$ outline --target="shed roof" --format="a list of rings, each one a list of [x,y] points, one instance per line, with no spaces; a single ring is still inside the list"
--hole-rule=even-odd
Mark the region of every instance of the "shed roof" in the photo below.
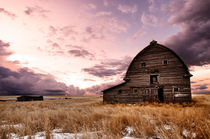
[[[106,89],[102,90],[102,92],[104,92],[115,88],[125,84],[127,82],[125,81],[119,84]]]

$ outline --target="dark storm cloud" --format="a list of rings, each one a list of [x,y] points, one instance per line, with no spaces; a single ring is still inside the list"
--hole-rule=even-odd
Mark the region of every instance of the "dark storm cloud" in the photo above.
[[[10,76],[12,76],[16,78],[20,77],[18,76],[20,75],[16,73],[18,72],[13,72],[7,68],[1,67],[0,68],[0,77],[1,79],[6,78]]]
[[[36,14],[43,17],[47,17],[46,14],[51,11],[47,10],[46,10],[41,7],[37,6],[32,6],[34,7],[26,7],[26,10],[23,12],[27,15],[35,15]]]
[[[2,13],[12,18],[15,18],[17,16],[15,14],[8,11],[3,8],[0,8],[0,13]]]
[[[176,15],[172,17],[171,17],[169,21],[173,24],[180,25],[182,30],[175,35],[174,35],[168,38],[165,44],[173,49],[184,59],[187,64],[192,65],[201,65],[210,64],[210,7],[210,1],[208,0],[187,0],[185,3],[184,8]]]
[[[28,69],[24,68],[20,69],[18,72],[12,71],[10,69],[2,67],[0,67],[0,95],[17,95],[30,94],[28,95],[35,94],[40,94],[44,95],[55,94],[65,94],[66,88],[67,88],[64,84],[60,83],[59,83],[53,79],[53,78],[46,75],[41,74],[37,74],[33,72]],[[55,91],[53,93],[53,90],[64,90],[59,92]],[[48,91],[51,90],[51,92]]]
[[[97,77],[107,77],[121,74],[125,72],[131,60],[131,58],[130,57],[126,57],[120,60],[112,59],[111,59],[104,62],[99,63],[101,64],[96,64],[95,66],[88,68],[81,69],[84,70],[82,71],[89,73],[87,74],[93,75]]]
[[[67,87],[64,83],[58,82],[50,75],[41,74],[33,73],[35,72],[28,70],[30,69],[23,68],[16,72],[4,67],[0,67],[0,95],[62,95],[66,94],[77,95],[84,95],[85,92],[77,87],[72,86],[74,85],[68,86]]]
[[[85,91],[81,89],[72,85],[68,86],[63,83],[59,82],[57,82],[53,76],[49,74],[41,74],[35,73],[29,69],[27,68],[21,68],[17,71],[13,71],[8,68],[4,67],[0,65],[0,95],[51,95],[61,95],[65,94],[76,95],[84,95]],[[8,51],[8,46],[9,48],[10,44],[1,40],[0,41],[0,64],[5,61],[10,62],[5,60],[5,57],[7,57],[12,53]],[[17,61],[13,63],[10,63],[14,65],[18,62]]]
[[[48,89],[50,90],[45,90],[46,92],[53,93],[65,93],[65,91],[63,90],[52,90]]]

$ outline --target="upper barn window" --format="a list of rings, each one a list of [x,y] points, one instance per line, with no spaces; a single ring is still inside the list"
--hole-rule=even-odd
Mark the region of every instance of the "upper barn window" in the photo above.
[[[175,92],[178,92],[179,90],[179,88],[173,88],[174,93]]]
[[[133,88],[133,93],[137,93],[138,91],[138,89],[137,88]]]
[[[118,93],[121,94],[122,92],[121,88],[119,91],[118,89]]]
[[[150,75],[150,84],[158,83],[158,75]]]
[[[164,59],[166,60],[163,60],[163,64],[166,65],[168,64],[168,60]]]
[[[144,62],[142,62],[141,65],[141,67],[146,67],[146,63]]]

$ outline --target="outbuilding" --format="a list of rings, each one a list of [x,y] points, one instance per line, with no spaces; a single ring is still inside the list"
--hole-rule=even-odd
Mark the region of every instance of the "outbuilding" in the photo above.
[[[17,97],[17,101],[43,101],[43,99],[44,101],[43,96],[33,96],[25,95],[27,96],[23,96]]]

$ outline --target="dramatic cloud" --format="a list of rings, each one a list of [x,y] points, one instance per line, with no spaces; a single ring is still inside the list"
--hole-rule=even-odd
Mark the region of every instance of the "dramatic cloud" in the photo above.
[[[69,54],[74,56],[77,57],[81,57],[85,58],[86,57],[90,57],[90,58],[94,57],[94,55],[88,51],[84,49],[75,49],[73,50],[69,50],[68,52]]]
[[[91,75],[98,77],[108,77],[116,75],[119,75],[125,72],[131,60],[131,58],[130,57],[126,57],[120,60],[113,59],[107,60],[104,62],[99,63],[101,64],[96,64],[95,66],[88,68],[84,68],[83,71],[86,72]]]
[[[53,76],[49,74],[41,74],[35,73],[29,69],[27,68],[21,68],[20,67],[18,71],[13,71],[8,68],[4,67],[0,65],[0,95],[35,95],[39,94],[40,95],[62,95],[66,94],[75,95],[84,95],[85,92],[77,87],[72,86],[74,85],[68,86],[64,83],[58,82],[56,81],[54,76]],[[1,40],[0,41],[0,63],[1,63],[7,60],[6,59],[1,57],[7,57],[12,54],[9,50],[8,52],[8,46],[9,48],[10,44]],[[58,47],[56,43],[52,43],[54,47]],[[10,63],[14,65],[17,63],[13,62],[15,63]]]
[[[46,10],[41,7],[37,6],[33,6],[35,7],[26,7],[26,10],[24,11],[26,15],[38,15],[43,17],[47,17],[46,14],[51,11],[47,10]]]
[[[75,95],[84,95],[85,91],[71,85],[72,86],[67,86],[63,83],[59,82],[56,81],[53,76],[49,75],[39,74],[33,72],[28,69],[24,68],[20,69],[18,72],[12,71],[8,68],[0,67],[0,95],[62,95],[66,94]]]
[[[80,34],[82,34],[83,38],[82,42],[83,41],[88,42],[92,40],[104,40],[108,38],[108,39],[114,37],[112,36],[117,36],[114,34],[119,34],[124,33],[126,32],[129,26],[127,23],[116,18],[112,17],[104,17],[99,19],[92,25],[90,25],[85,27],[85,32],[81,32]]]
[[[119,4],[117,9],[123,13],[129,14],[130,12],[132,14],[137,12],[137,5],[130,6],[126,5],[123,5]]]
[[[58,83],[54,80],[45,76],[40,74],[36,74],[32,72],[27,69],[21,69],[20,71],[16,72],[10,70],[10,69],[2,67],[0,67],[0,94],[3,95],[14,95],[33,94],[47,94],[47,89],[52,89],[51,87],[55,88],[57,90],[62,88],[62,85],[61,88],[58,86],[57,85]],[[54,86],[49,86],[47,85],[52,84],[56,85],[56,87]],[[39,86],[39,89],[37,88],[39,84],[43,86]],[[40,82],[44,83],[45,84],[40,84]],[[61,93],[57,92],[55,93],[59,94]],[[48,86],[49,88],[46,87]],[[52,92],[51,94],[53,94]],[[63,92],[62,93],[63,95]]]
[[[94,40],[100,40],[113,39],[114,36],[115,38],[117,33],[118,34],[125,33],[129,27],[129,25],[127,22],[119,20],[120,19],[116,18],[109,16],[110,15],[113,13],[109,12],[99,12],[94,15],[94,16],[99,18],[92,24],[88,24],[83,26],[71,25],[61,27],[49,26],[49,34],[48,32],[49,37],[50,37],[54,36],[56,39],[63,40],[69,40],[83,42],[90,42]]]
[[[184,59],[187,64],[192,65],[201,65],[210,64],[210,32],[210,1],[208,0],[199,0],[201,1],[193,0],[187,0],[185,3],[184,8],[176,15],[172,17],[171,17],[169,21],[173,24],[179,25],[182,27],[180,32],[168,38],[165,44],[173,49]]]
[[[141,21],[143,25],[148,26],[157,26],[158,22],[158,18],[155,16],[151,14],[149,14],[143,13],[141,17]]]
[[[15,18],[17,16],[15,14],[8,11],[3,8],[0,8],[0,13],[2,13],[12,18]]]
[[[80,46],[72,45],[67,45],[68,48],[70,48],[70,50],[68,50],[68,54],[75,57],[79,57],[91,59],[91,60],[95,58],[95,55],[84,48]]]

